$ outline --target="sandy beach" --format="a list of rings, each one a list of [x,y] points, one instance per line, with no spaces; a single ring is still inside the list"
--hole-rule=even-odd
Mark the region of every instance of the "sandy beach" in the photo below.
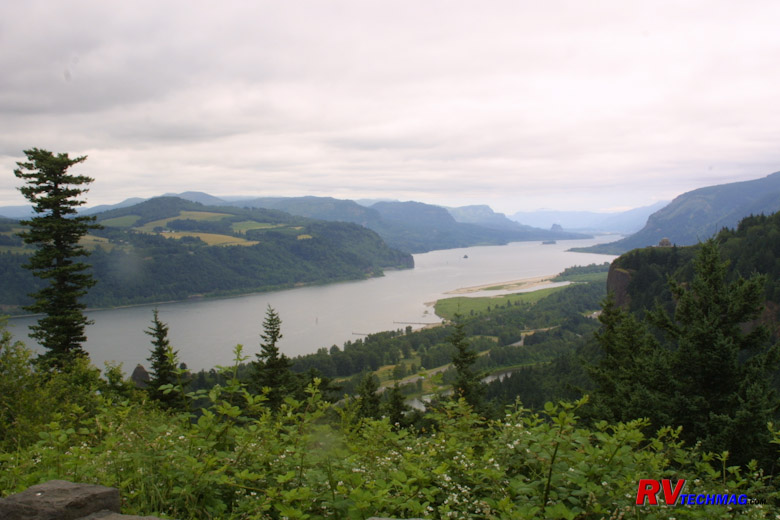
[[[461,288],[445,293],[454,295],[463,294],[489,290],[525,290],[534,288],[545,285],[556,275],[548,275],[544,276],[534,277],[516,280],[486,284],[483,285]]]

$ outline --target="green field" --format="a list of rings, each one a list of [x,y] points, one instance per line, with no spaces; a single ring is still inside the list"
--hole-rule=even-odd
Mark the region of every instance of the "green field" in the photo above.
[[[170,221],[182,219],[209,221],[219,221],[226,217],[231,217],[232,215],[224,213],[193,211],[180,211],[179,215],[158,220],[147,223],[137,229],[144,232],[153,233],[156,227],[166,227]]]
[[[112,218],[101,221],[101,224],[106,227],[114,227],[127,228],[131,227],[136,223],[140,216],[136,215],[127,215],[125,216]]]
[[[114,244],[109,243],[109,239],[103,237],[99,237],[92,235],[86,235],[78,242],[82,245],[88,250],[92,250],[99,246],[100,247],[107,251],[113,250]]]
[[[546,288],[528,292],[492,297],[456,297],[441,299],[436,302],[435,307],[435,314],[445,319],[453,319],[456,314],[467,316],[472,314],[472,310],[476,314],[486,312],[488,307],[493,308],[507,305],[507,303],[535,303],[541,299],[555,292],[565,289],[567,286]]]
[[[555,282],[562,281],[568,281],[576,283],[606,283],[608,272],[598,272],[596,273],[587,273],[558,276],[551,280]]]
[[[214,245],[225,246],[233,245],[250,246],[258,244],[258,241],[252,241],[241,238],[227,235],[199,232],[169,232],[162,235],[169,238],[180,239],[184,237],[197,237],[210,246]]]
[[[243,233],[249,230],[256,229],[271,229],[275,228],[284,227],[283,225],[279,224],[272,224],[259,222],[251,220],[245,220],[247,221],[236,222],[231,225],[232,231],[239,233]]]

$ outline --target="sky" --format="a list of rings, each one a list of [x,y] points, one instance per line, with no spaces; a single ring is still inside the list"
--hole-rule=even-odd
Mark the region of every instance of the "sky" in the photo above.
[[[5,0],[0,7],[0,205],[24,204],[13,169],[31,147],[89,157],[72,172],[94,177],[86,202],[89,206],[172,192],[202,191],[215,195],[298,196],[305,195],[413,200],[448,206],[486,204],[503,213],[540,209],[613,211],[652,204],[700,187],[763,177],[780,169],[780,1],[495,1],[432,0],[222,1]]]

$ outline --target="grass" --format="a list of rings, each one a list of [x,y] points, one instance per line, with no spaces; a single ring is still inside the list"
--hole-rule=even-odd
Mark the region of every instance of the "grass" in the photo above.
[[[79,243],[87,249],[89,250],[93,250],[98,246],[107,251],[111,251],[115,245],[109,242],[109,239],[103,237],[99,237],[92,235],[86,235],[79,240]]]
[[[242,238],[226,235],[197,232],[170,232],[163,235],[170,238],[180,239],[184,237],[197,237],[210,246],[216,245],[221,246],[230,246],[234,245],[245,246],[251,246],[259,243],[256,241],[252,241]]]
[[[608,272],[599,272],[597,273],[588,273],[558,276],[551,280],[557,282],[560,281],[570,281],[576,283],[606,283]]]
[[[133,226],[141,216],[137,215],[127,215],[125,216],[112,218],[101,221],[100,224],[107,227],[113,227],[128,228]]]
[[[226,217],[231,217],[234,215],[223,213],[210,212],[200,211],[181,211],[179,217],[176,218],[183,219],[187,219],[205,221],[217,221],[221,220]]]
[[[153,233],[155,227],[166,227],[170,221],[175,220],[184,219],[206,221],[219,221],[226,217],[231,217],[232,215],[224,213],[193,211],[180,211],[179,215],[149,222],[137,228],[140,231],[149,233]]]
[[[284,226],[280,224],[274,224],[259,222],[251,220],[236,222],[231,225],[232,231],[239,233],[243,233],[249,230],[258,229],[270,229],[282,227]]]
[[[456,314],[467,316],[473,312],[475,314],[486,312],[488,307],[493,308],[507,305],[507,303],[514,304],[519,302],[528,304],[532,304],[553,293],[565,289],[567,286],[546,288],[533,291],[493,297],[456,297],[441,299],[437,301],[434,308],[436,315],[445,319],[453,319]]]

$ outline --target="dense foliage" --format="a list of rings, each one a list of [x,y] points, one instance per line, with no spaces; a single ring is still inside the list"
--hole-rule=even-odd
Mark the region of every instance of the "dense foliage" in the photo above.
[[[724,229],[713,239],[718,245],[723,259],[727,261],[725,277],[730,283],[741,276],[747,277],[754,273],[765,275],[764,288],[764,298],[769,301],[768,310],[764,317],[771,320],[772,313],[778,318],[777,310],[780,303],[780,212],[767,216],[761,215],[744,218],[735,229]],[[684,284],[693,280],[693,259],[701,246],[683,247],[656,247],[634,250],[619,257],[613,264],[613,269],[623,269],[631,276],[626,292],[630,300],[630,310],[641,313],[654,308],[657,303],[672,311],[672,295],[667,280],[670,276]]]
[[[538,414],[518,406],[508,407],[498,420],[487,420],[473,413],[464,401],[451,401],[432,412],[426,431],[396,430],[388,419],[356,419],[355,406],[336,408],[322,400],[315,383],[304,400],[286,399],[276,415],[263,405],[266,397],[251,394],[227,371],[227,383],[205,394],[209,405],[197,419],[185,414],[168,414],[141,400],[133,390],[98,378],[95,370],[81,363],[68,372],[38,373],[29,364],[29,353],[5,336],[0,349],[0,396],[4,421],[15,432],[36,432],[22,437],[4,432],[0,443],[0,489],[7,495],[39,482],[55,478],[120,487],[124,513],[186,519],[339,518],[365,518],[372,516],[443,518],[599,518],[606,517],[767,518],[768,506],[641,506],[634,504],[639,478],[686,479],[687,493],[735,493],[771,503],[780,498],[770,479],[754,467],[730,466],[727,454],[708,454],[679,442],[678,431],[664,428],[649,436],[644,433],[645,421],[584,426],[576,415],[584,402],[549,404]],[[32,411],[5,396],[40,398]],[[190,399],[205,397],[191,393]]]

